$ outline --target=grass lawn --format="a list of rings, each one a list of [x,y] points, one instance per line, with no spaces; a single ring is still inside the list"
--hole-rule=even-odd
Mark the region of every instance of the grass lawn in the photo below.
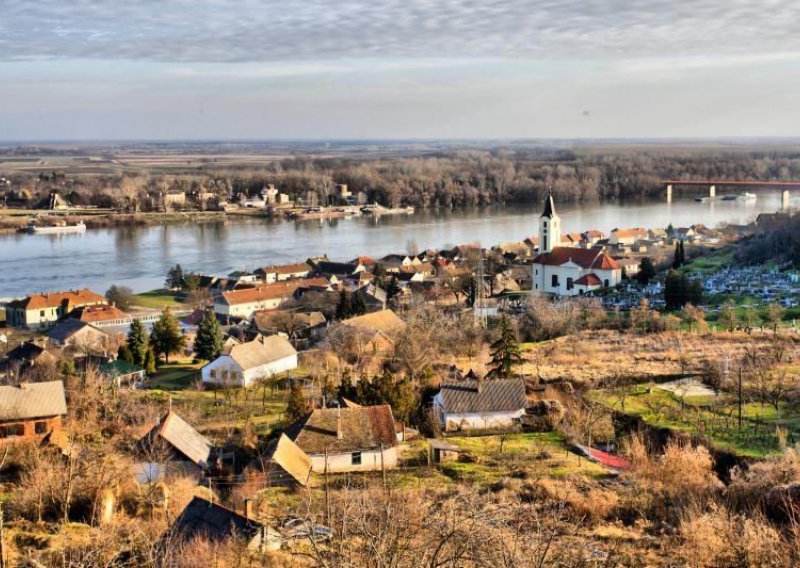
[[[184,307],[184,303],[176,299],[173,293],[165,289],[157,289],[135,295],[135,304],[141,307],[162,310],[166,308],[179,308]]]
[[[192,363],[190,358],[161,365],[154,376],[150,378],[149,383],[150,387],[155,389],[175,391],[176,390],[182,390],[193,386],[198,378],[200,369],[204,363]]]
[[[682,266],[679,271],[686,274],[690,273],[711,274],[721,269],[731,265],[733,263],[736,247],[733,245],[728,245],[710,252],[694,259]]]
[[[728,451],[744,457],[761,458],[781,452],[776,430],[779,425],[787,429],[790,444],[800,439],[800,408],[784,403],[780,404],[778,413],[771,406],[753,402],[744,404],[742,410],[743,422],[742,429],[738,428],[738,410],[735,399],[727,395],[716,399],[710,397],[686,397],[682,402],[672,394],[661,389],[638,385],[631,388],[625,397],[620,397],[619,392],[597,391],[591,396],[594,400],[616,411],[639,417],[651,426],[671,429],[702,436],[719,449]]]

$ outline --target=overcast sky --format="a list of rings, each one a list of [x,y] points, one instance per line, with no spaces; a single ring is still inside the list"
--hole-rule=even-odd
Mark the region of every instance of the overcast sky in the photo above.
[[[795,0],[478,0],[127,0],[1,0],[0,5],[0,139],[376,138],[639,137],[800,136],[800,32],[800,3]]]

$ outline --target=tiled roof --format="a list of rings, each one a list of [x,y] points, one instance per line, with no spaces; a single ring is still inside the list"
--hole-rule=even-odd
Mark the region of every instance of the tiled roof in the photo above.
[[[56,292],[31,295],[23,299],[9,302],[8,306],[15,308],[23,308],[27,310],[38,309],[56,308],[66,304],[67,311],[83,305],[106,302],[105,298],[87,289],[81,289],[62,292]]]
[[[374,330],[386,333],[390,333],[401,330],[405,327],[405,322],[401,319],[390,309],[386,309],[343,320],[342,324],[355,328]]]
[[[278,274],[282,275],[291,274],[306,273],[311,270],[310,266],[305,262],[299,263],[268,266],[260,268],[255,272],[266,274]]]
[[[635,237],[639,237],[644,238],[648,236],[647,230],[643,228],[636,227],[631,229],[616,229],[612,231],[612,234],[619,238]]]
[[[174,535],[187,541],[200,537],[216,542],[224,541],[234,537],[242,538],[249,541],[256,537],[263,529],[263,525],[259,522],[248,518],[229,509],[199,497],[194,497],[177,518],[170,529]]]
[[[441,384],[441,391],[443,406],[447,413],[472,413],[510,411],[514,411],[524,408],[526,403],[524,382],[520,379],[506,379],[482,380],[479,389],[477,380],[466,379],[454,381],[446,381]]]
[[[358,264],[325,261],[317,263],[315,268],[317,272],[328,274],[333,274],[343,276],[353,274],[358,268]]]
[[[70,317],[87,323],[105,322],[105,321],[130,319],[130,315],[115,306],[101,304],[103,305],[94,305],[78,307],[69,314]]]
[[[575,285],[590,286],[601,286],[602,282],[600,278],[593,273],[589,273],[577,279],[574,283]]]
[[[329,289],[329,283],[324,278],[315,278],[311,279],[305,279],[283,282],[267,285],[231,291],[222,293],[222,297],[228,305],[237,305],[257,302],[272,299],[290,298],[298,289],[305,288],[314,288]]]
[[[99,333],[104,333],[92,327],[87,323],[83,322],[76,319],[68,318],[57,323],[54,327],[47,331],[46,336],[57,343],[63,344],[77,333],[86,327],[90,327]]]
[[[208,464],[210,455],[214,445],[174,412],[170,411],[151,432],[150,435],[158,435],[171,445],[174,449],[199,466],[204,467]]]
[[[538,255],[534,260],[534,264],[539,264],[553,266],[560,266],[571,261],[585,269],[606,270],[620,269],[621,267],[616,261],[603,251],[596,249],[585,249],[566,247],[555,247],[551,252]]]
[[[228,355],[244,370],[246,370],[268,364],[285,358],[297,354],[296,350],[286,338],[276,335],[266,337],[260,336],[252,341],[231,346]]]
[[[322,454],[327,448],[330,453],[337,453],[377,449],[381,446],[390,447],[396,444],[394,421],[390,405],[381,405],[368,407],[315,409],[309,416],[287,428],[285,434],[307,454]]]
[[[24,419],[31,419],[63,415],[67,413],[64,389],[62,381],[52,381],[37,383],[23,383],[18,386],[0,386],[0,420],[5,421]]]

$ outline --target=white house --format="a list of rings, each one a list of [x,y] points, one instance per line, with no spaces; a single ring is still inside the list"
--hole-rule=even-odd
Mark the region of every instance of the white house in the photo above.
[[[387,405],[316,409],[306,417],[286,429],[285,434],[311,458],[312,471],[319,473],[329,472],[374,471],[396,467],[398,460],[396,426],[390,406]]]
[[[312,279],[301,279],[282,282],[224,292],[215,300],[214,309],[217,314],[240,318],[251,319],[256,311],[271,310],[279,308],[282,304],[291,299],[302,289],[330,290],[330,283],[323,278],[314,278]]]
[[[617,228],[612,231],[608,241],[610,245],[616,246],[619,245],[632,245],[641,240],[645,240],[649,238],[649,234],[647,230],[639,227],[628,229],[621,229]]]
[[[297,353],[289,341],[281,336],[275,335],[267,337],[260,336],[252,341],[235,345],[230,348],[227,354],[223,354],[213,361],[204,366],[201,370],[202,379],[203,383],[231,386],[242,386],[246,387],[258,380],[268,378],[285,371],[294,369],[298,366]]]
[[[433,399],[434,410],[444,431],[475,430],[489,430],[506,429],[518,424],[525,411],[526,402],[524,382],[520,379],[464,380],[444,381],[440,387],[440,391]]]
[[[545,208],[539,220],[539,231],[540,254],[533,260],[532,275],[532,293],[537,294],[549,294],[561,296],[579,295],[592,289],[615,286],[622,280],[622,267],[611,257],[601,249],[586,249],[553,245],[561,242],[560,217],[556,214],[552,196],[548,196],[545,202]],[[584,277],[585,285],[575,285]],[[599,280],[600,286],[593,285]],[[592,274],[595,278],[587,278]]]

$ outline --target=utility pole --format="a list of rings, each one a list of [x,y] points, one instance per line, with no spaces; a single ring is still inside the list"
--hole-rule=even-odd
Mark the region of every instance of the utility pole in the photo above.
[[[2,501],[0,501],[0,568],[6,568],[5,558],[4,535],[4,513]]]
[[[487,321],[483,302],[484,290],[484,263],[482,247],[479,246],[478,253],[478,264],[476,269],[475,284],[475,299],[473,307],[473,311],[476,324],[482,327],[486,327]]]
[[[324,480],[325,490],[326,512],[326,524],[330,526],[331,520],[331,510],[330,499],[329,484],[328,449],[326,445],[324,453]]]
[[[387,487],[386,480],[386,473],[384,459],[384,448],[383,444],[380,444],[381,460],[381,465],[382,479],[384,492],[385,492]]]

